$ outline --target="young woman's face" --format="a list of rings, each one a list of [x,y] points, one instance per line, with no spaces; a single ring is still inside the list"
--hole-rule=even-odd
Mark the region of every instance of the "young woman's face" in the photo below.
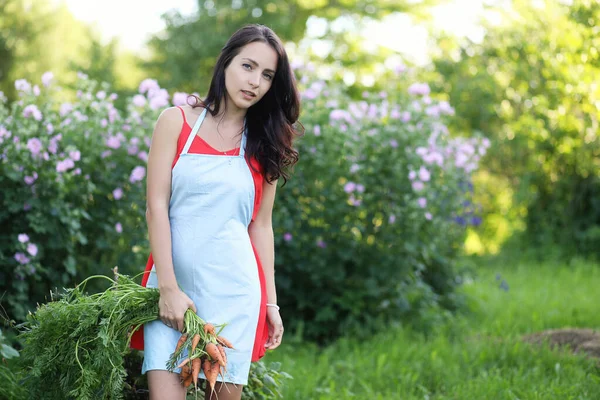
[[[229,105],[234,106],[240,109],[246,109],[255,104],[268,92],[274,80],[278,58],[276,51],[268,44],[261,42],[254,42],[248,44],[242,48],[238,55],[235,56],[225,70],[225,83]]]

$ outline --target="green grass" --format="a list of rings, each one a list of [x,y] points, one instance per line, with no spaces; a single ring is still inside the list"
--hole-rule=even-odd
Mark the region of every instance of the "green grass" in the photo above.
[[[322,350],[313,345],[288,340],[280,349],[267,355],[265,361],[281,361],[283,370],[295,377],[285,385],[283,398],[309,400],[375,399],[432,400],[451,399],[538,400],[600,399],[600,362],[543,346],[528,345],[521,340],[522,335],[552,328],[575,327],[600,328],[600,265],[578,261],[571,265],[521,264],[506,266],[486,263],[477,269],[477,275],[468,280],[461,290],[469,297],[469,311],[427,335],[404,328],[391,328],[362,343],[345,338]],[[503,279],[508,285],[508,291],[499,287]]]

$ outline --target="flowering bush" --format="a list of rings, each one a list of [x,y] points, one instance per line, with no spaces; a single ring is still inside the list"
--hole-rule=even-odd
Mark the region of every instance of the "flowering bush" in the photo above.
[[[314,79],[308,70],[301,79],[304,84],[302,121],[306,129],[305,137],[299,142],[300,162],[288,187],[280,192],[276,207],[275,226],[281,233],[276,236],[279,299],[289,328],[302,328],[305,337],[327,339],[349,333],[368,332],[378,324],[453,305],[453,290],[458,283],[455,266],[464,238],[466,224],[479,224],[478,210],[471,203],[472,186],[469,177],[490,144],[485,138],[451,138],[444,121],[455,112],[448,103],[434,101],[429,95],[429,86],[424,83],[410,83],[406,74],[396,77],[397,89],[386,93],[364,93],[362,101],[349,100],[339,87]]]
[[[431,99],[428,84],[396,80],[401,89],[383,93],[366,93],[361,101],[351,101],[338,85],[316,80],[309,70],[299,70],[303,89],[303,122],[307,133],[297,144],[301,159],[288,185],[279,192],[274,214],[277,255],[276,260],[279,299],[288,328],[301,328],[304,321],[315,321],[303,327],[308,338],[332,338],[350,330],[363,331],[365,326],[413,314],[441,304],[449,307],[457,280],[454,265],[464,237],[464,224],[479,224],[477,211],[470,202],[472,188],[469,177],[489,144],[486,139],[451,138],[443,120],[454,113],[450,104]],[[188,94],[175,92],[172,97],[151,78],[140,83],[139,93],[127,100],[125,113],[116,109],[109,88],[80,76],[76,102],[57,102],[59,91],[50,72],[43,76],[41,88],[23,80],[15,82],[21,98],[9,107],[0,107],[0,183],[3,189],[1,198],[0,287],[10,316],[19,320],[55,286],[68,286],[92,273],[108,273],[107,269],[117,264],[123,273],[132,275],[142,271],[148,252],[145,221],[145,166],[152,128],[160,110],[171,104],[184,104]]]

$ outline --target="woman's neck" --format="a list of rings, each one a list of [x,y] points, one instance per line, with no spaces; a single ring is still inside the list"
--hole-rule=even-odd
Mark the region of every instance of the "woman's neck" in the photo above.
[[[244,121],[247,111],[247,109],[242,109],[237,107],[231,100],[226,103],[226,101],[224,98],[220,105],[219,112],[214,118],[222,122],[220,123],[226,126],[235,126],[242,125]]]

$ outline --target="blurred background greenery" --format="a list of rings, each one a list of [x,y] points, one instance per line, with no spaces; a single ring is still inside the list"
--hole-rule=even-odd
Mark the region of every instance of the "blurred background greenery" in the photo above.
[[[76,19],[65,2],[46,0],[0,0],[0,88],[11,100],[15,100],[15,79],[34,80],[46,71],[53,71],[59,82],[66,88],[76,80],[76,71],[84,72],[92,79],[108,82],[118,94],[133,94],[144,77],[155,77],[166,90],[204,93],[208,85],[215,56],[232,32],[245,23],[257,22],[271,26],[287,44],[292,58],[314,62],[329,80],[342,80],[348,87],[348,93],[358,98],[364,89],[386,88],[382,66],[396,61],[413,68],[432,87],[433,95],[450,101],[457,112],[450,125],[452,133],[467,136],[479,130],[494,143],[474,178],[484,218],[480,227],[470,228],[465,250],[475,254],[497,253],[506,243],[533,252],[541,246],[563,254],[597,254],[600,248],[599,143],[597,136],[600,94],[598,2],[593,0],[553,1],[530,0],[470,2],[436,0],[417,1],[405,0],[307,0],[197,1],[196,13],[184,14],[177,8],[163,14],[163,30],[150,34],[146,43],[136,50],[122,45],[123,38],[103,37],[101,29]],[[466,36],[459,29],[447,30],[437,24],[434,11],[448,19],[476,26],[475,35]],[[418,54],[427,54],[424,60],[397,49],[412,41],[427,44]],[[372,33],[388,38],[384,46],[374,41]],[[410,25],[411,29],[389,29],[398,23]],[[139,18],[135,12],[114,23]],[[422,30],[427,32],[427,41],[422,41]],[[103,12],[119,13],[117,8]]]
[[[435,257],[445,246],[452,255],[441,270],[451,287],[430,294],[445,307],[429,309],[414,302],[422,315],[407,328],[403,319],[368,343],[380,343],[374,358],[352,334],[344,335],[345,326],[337,315],[328,315],[338,340],[321,355],[322,343],[304,342],[334,331],[324,324],[303,331],[301,312],[282,351],[268,357],[282,362],[284,370],[299,378],[286,389],[284,398],[353,398],[358,395],[389,399],[402,392],[402,398],[592,399],[600,388],[597,366],[580,358],[522,349],[518,335],[561,326],[598,327],[598,256],[600,252],[600,141],[598,137],[600,113],[600,2],[594,0],[234,0],[230,1],[188,0],[189,8],[161,6],[165,12],[155,31],[135,32],[136,22],[149,16],[142,10],[158,3],[129,2],[120,9],[117,2],[105,1],[100,24],[92,25],[76,16],[83,7],[98,7],[97,2],[46,0],[0,0],[0,88],[11,105],[20,102],[15,80],[38,82],[45,71],[52,71],[61,88],[58,100],[77,101],[78,72],[86,74],[91,81],[106,82],[118,96],[114,105],[124,113],[131,111],[128,99],[137,94],[141,80],[153,78],[169,92],[205,93],[216,55],[229,36],[244,23],[261,23],[272,27],[284,41],[293,61],[333,87],[342,87],[343,104],[357,103],[385,91],[391,99],[408,85],[390,81],[390,71],[409,76],[409,81],[428,83],[434,101],[448,101],[455,110],[447,125],[452,137],[487,137],[492,144],[472,175],[473,205],[479,222],[443,234],[460,241],[458,249],[450,239],[431,251],[433,258],[423,261],[420,247],[414,265],[426,264],[413,283],[420,290],[432,282],[424,275],[437,272]],[[325,266],[302,254],[303,242],[277,243],[293,265],[281,279],[279,287],[307,285],[287,299],[289,311],[311,296],[307,310],[321,310],[321,293],[309,291],[315,282],[300,279],[305,275],[331,286],[344,285],[345,273],[358,271],[373,258],[366,238],[350,252],[344,248],[347,242],[329,246]],[[311,197],[312,191],[292,185],[280,201],[281,229],[301,233],[291,221],[296,197]],[[311,102],[303,118],[311,130],[330,118],[326,95]],[[300,168],[298,183],[323,181],[319,157],[306,154],[305,173]],[[331,209],[349,226],[356,215],[376,234],[383,217]],[[349,144],[336,136],[339,126],[330,125],[328,139],[309,137],[300,144],[307,151],[328,140],[332,149]],[[128,238],[119,241],[115,251],[145,253],[145,245]],[[113,262],[114,253],[99,261],[106,248],[87,249],[79,261]],[[143,209],[119,210],[119,218],[127,211],[142,230]],[[103,182],[101,203],[111,208],[110,182]],[[147,114],[136,134],[148,136],[153,114]],[[315,206],[327,204],[320,186],[313,186]],[[346,173],[352,159],[328,164],[340,167],[332,173]],[[362,324],[368,303],[357,306],[356,321]],[[119,30],[121,36],[106,35],[106,26],[128,26]],[[14,229],[3,224],[0,234],[14,241]],[[443,296],[456,293],[463,297],[448,307]],[[448,319],[448,309],[466,312],[466,318]],[[386,201],[382,198],[365,202],[380,211]],[[374,264],[365,267],[371,275],[386,280]],[[62,252],[50,266],[63,273]],[[0,259],[13,259],[13,249],[1,251]],[[391,250],[386,267],[400,264]],[[401,386],[389,389],[389,382],[401,375]],[[397,176],[390,174],[380,181],[392,186]],[[341,303],[355,305],[354,290]],[[62,275],[64,282],[75,282],[75,272]],[[315,207],[320,230],[327,225]],[[445,241],[445,236],[434,231],[430,236]],[[362,148],[356,147],[353,156],[360,160]],[[312,240],[314,225],[303,233]],[[385,153],[370,152],[373,157],[383,160]],[[413,241],[427,243],[427,236],[417,236]],[[143,196],[140,186],[128,192]],[[82,252],[76,243],[68,254]],[[395,163],[399,170],[411,159]],[[9,330],[7,342],[17,343]],[[381,168],[369,178],[375,183]],[[8,263],[0,272],[10,275]],[[341,189],[332,198],[344,198]],[[411,236],[410,229],[396,231]],[[326,178],[339,183],[338,175]],[[0,200],[11,199],[2,191]]]

